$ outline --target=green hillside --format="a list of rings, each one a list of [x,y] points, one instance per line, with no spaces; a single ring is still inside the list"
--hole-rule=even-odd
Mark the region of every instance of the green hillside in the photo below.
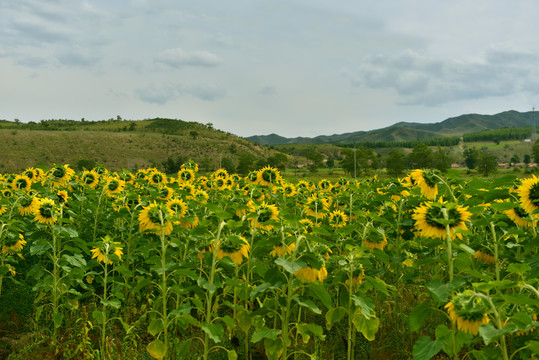
[[[191,158],[207,170],[217,169],[224,161],[228,164],[237,165],[241,156],[249,156],[252,163],[268,158],[277,153],[275,150],[257,145],[235,135],[214,129],[212,125],[171,119],[156,118],[137,121],[133,120],[109,120],[96,122],[65,120],[49,120],[38,123],[24,123],[5,121],[0,121],[0,172],[16,172],[32,166],[47,166],[68,163],[74,167],[81,160],[104,164],[108,168],[112,170],[142,168],[161,165],[169,159],[174,160]]]

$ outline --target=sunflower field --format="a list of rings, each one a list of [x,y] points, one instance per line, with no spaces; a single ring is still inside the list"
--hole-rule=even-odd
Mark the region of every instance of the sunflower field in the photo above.
[[[0,175],[0,354],[11,359],[474,359],[527,359],[539,357],[539,275],[537,222],[539,211],[539,177],[519,179],[510,174],[490,181],[475,178],[467,180],[426,170],[415,170],[401,180],[373,178],[286,182],[275,168],[267,167],[243,177],[218,170],[203,177],[194,162],[187,162],[173,177],[154,169],[113,172],[101,167],[77,173],[65,164],[46,170],[30,168],[19,174]]]

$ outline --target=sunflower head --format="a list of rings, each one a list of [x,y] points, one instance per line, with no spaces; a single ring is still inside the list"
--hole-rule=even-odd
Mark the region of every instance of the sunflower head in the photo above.
[[[487,324],[489,320],[487,313],[488,306],[470,290],[467,290],[461,293],[457,293],[453,298],[452,301],[446,304],[445,306],[452,321],[457,324],[457,328],[463,332],[467,332],[473,335],[477,335],[479,331],[479,327],[483,324]]]
[[[531,213],[535,210],[539,208],[539,179],[534,174],[531,178],[525,179],[521,181],[521,185],[519,186],[517,191],[519,195],[520,199],[521,206],[527,213]]]
[[[147,176],[147,180],[153,185],[165,184],[167,183],[167,179],[165,174],[161,172],[156,169],[153,169],[153,170],[149,172]]]
[[[28,176],[24,175],[16,175],[11,184],[11,188],[14,190],[29,190],[31,186],[32,181],[31,180]]]
[[[225,179],[229,177],[229,176],[228,172],[224,169],[217,169],[211,176],[211,178],[214,179],[220,178]]]
[[[172,210],[168,208],[165,204],[159,204],[154,202],[144,207],[139,214],[139,228],[142,233],[146,231],[160,235],[163,232],[166,236],[172,232],[172,223],[170,219],[173,215]]]
[[[416,186],[420,188],[422,194],[428,199],[432,200],[436,199],[438,193],[438,189],[437,185],[438,179],[435,173],[431,170],[424,170],[418,169],[410,172],[410,178]]]
[[[69,198],[68,194],[66,190],[59,190],[56,195],[57,196],[57,200],[59,204],[64,205],[66,204]]]
[[[106,263],[109,265],[120,261],[123,254],[123,249],[120,243],[112,241],[109,234],[101,239],[97,246],[90,250],[92,254],[92,259],[95,258],[99,262]]]
[[[91,170],[89,171],[85,170],[82,174],[80,178],[81,183],[92,188],[95,188],[99,181],[99,175],[95,170]]]
[[[257,174],[257,183],[261,185],[267,185],[265,186],[275,185],[279,184],[281,180],[281,176],[278,170],[269,166],[268,166],[259,170]]]
[[[194,172],[194,173],[198,172],[198,164],[194,162],[194,161],[190,159],[188,162],[181,165],[181,169],[188,169]]]
[[[244,257],[248,258],[250,249],[249,245],[245,238],[235,235],[225,236],[218,244],[218,250],[216,255],[219,260],[227,256],[237,265],[241,264]]]
[[[194,181],[195,179],[195,171],[189,168],[183,168],[178,171],[178,178],[179,182],[185,182],[189,183]]]
[[[120,193],[124,190],[125,186],[125,182],[115,177],[109,177],[104,187],[104,191],[108,196],[112,197]]]
[[[247,204],[251,213],[252,225],[265,230],[270,230],[274,228],[273,222],[278,221],[279,211],[276,205],[263,202],[258,205],[251,201]]]
[[[462,234],[455,231],[456,229],[467,230],[467,222],[469,222],[472,214],[467,209],[467,207],[463,207],[454,203],[434,202],[428,202],[415,209],[414,213],[412,217],[415,221],[415,228],[420,231],[421,235],[430,238],[445,238],[447,234],[446,225],[448,225],[451,238],[461,238]],[[447,212],[447,220],[445,219],[444,212]]]
[[[39,223],[52,225],[57,219],[57,207],[55,203],[52,199],[45,198],[43,199],[39,199],[36,204],[33,210],[34,218]]]
[[[343,211],[339,210],[334,210],[334,211],[330,213],[329,220],[329,224],[333,227],[337,228],[342,227],[346,225],[348,221],[348,217]]]

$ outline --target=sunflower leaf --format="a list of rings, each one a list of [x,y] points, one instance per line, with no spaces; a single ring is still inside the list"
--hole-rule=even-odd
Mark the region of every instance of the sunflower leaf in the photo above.
[[[301,261],[291,262],[283,258],[277,258],[275,261],[276,264],[283,267],[286,271],[292,274],[293,274],[299,270],[306,267],[307,265],[306,263]]]
[[[439,353],[443,346],[442,342],[438,341],[434,341],[428,336],[423,336],[414,344],[413,349],[413,360],[429,360],[434,356]]]

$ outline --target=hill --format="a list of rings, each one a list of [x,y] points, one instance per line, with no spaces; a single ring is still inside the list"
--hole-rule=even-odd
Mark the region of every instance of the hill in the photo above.
[[[523,127],[530,126],[535,112],[526,112],[522,113],[517,111],[512,110],[493,115],[467,114],[449,118],[441,122],[435,123],[422,123],[400,122],[385,128],[368,131],[363,131],[310,138],[299,137],[297,138],[287,138],[274,134],[266,136],[260,135],[245,138],[258,144],[270,145],[297,144],[318,144],[322,143],[339,144],[362,142],[395,141],[404,141],[419,140],[440,137],[461,136],[466,133],[497,129],[504,127]]]
[[[205,170],[213,170],[223,163],[237,165],[241,156],[247,153],[252,163],[268,158],[278,152],[258,145],[237,136],[213,128],[212,124],[203,124],[173,119],[154,118],[156,119],[130,120],[113,119],[93,122],[68,120],[45,120],[38,123],[25,123],[6,121],[0,121],[0,172],[18,172],[32,166],[48,167],[54,164],[70,163],[74,168],[80,160],[101,163],[111,170],[143,168],[161,165],[168,160],[193,159]]]

